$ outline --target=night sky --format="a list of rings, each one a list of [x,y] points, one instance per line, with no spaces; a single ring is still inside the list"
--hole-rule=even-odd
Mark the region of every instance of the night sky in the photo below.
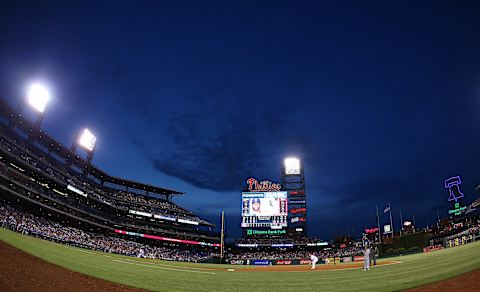
[[[227,232],[232,237],[240,235],[240,195],[248,176],[279,181],[283,157],[296,156],[302,159],[305,171],[309,214],[309,235],[327,239],[348,232],[358,235],[364,227],[376,226],[375,205],[382,209],[391,201],[395,229],[400,225],[399,208],[407,220],[415,214],[417,226],[435,223],[437,207],[446,216],[448,192],[443,185],[444,178],[454,175],[462,176],[466,203],[479,196],[474,190],[480,179],[480,1],[329,1],[325,3],[292,1],[242,1],[236,2],[190,1],[3,1],[0,5],[0,95],[16,107],[31,81],[41,81],[50,87],[52,99],[47,108],[43,128],[68,147],[79,130],[86,126],[99,138],[93,163],[113,175],[187,192],[173,201],[218,224],[221,210],[226,210]]]

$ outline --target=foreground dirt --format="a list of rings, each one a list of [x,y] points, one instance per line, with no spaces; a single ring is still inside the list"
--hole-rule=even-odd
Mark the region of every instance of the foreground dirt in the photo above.
[[[129,287],[88,276],[68,270],[40,259],[0,241],[0,289],[2,292],[17,291],[100,291],[144,291],[139,289]]]
[[[406,290],[409,292],[441,291],[480,291],[480,269],[459,276],[454,278],[449,279],[437,282],[423,286]]]
[[[33,291],[37,292],[46,291],[138,291],[146,291],[118,284],[77,273],[47,262],[31,255],[0,241],[0,291],[4,292],[17,291]],[[480,291],[480,270],[476,270],[454,278],[407,290],[413,292],[436,291]],[[281,271],[316,272],[308,269],[308,266],[271,266],[267,267],[257,267],[250,269],[244,269],[245,272],[250,271]],[[315,271],[342,268],[346,266],[324,265],[319,265]],[[361,265],[357,263],[352,263],[348,268],[358,269]],[[384,262],[384,264],[393,264],[396,262]]]

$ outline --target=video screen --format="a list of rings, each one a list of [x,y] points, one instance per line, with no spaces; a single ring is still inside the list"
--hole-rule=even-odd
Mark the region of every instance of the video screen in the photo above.
[[[289,224],[287,220],[288,214],[288,197],[287,192],[244,192],[242,195],[242,222],[241,227],[263,227],[278,228],[285,227]]]
[[[249,192],[247,193],[242,193],[242,216],[277,216],[288,215],[287,196],[287,192]]]

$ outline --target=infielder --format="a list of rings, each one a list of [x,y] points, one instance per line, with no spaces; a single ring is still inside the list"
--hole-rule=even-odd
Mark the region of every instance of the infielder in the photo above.
[[[370,268],[370,258],[369,260],[370,253],[370,249],[368,245],[365,247],[364,254],[364,266],[363,270],[369,270]]]
[[[373,266],[376,266],[376,261],[377,257],[378,249],[376,245],[372,245],[372,247],[370,257],[370,262],[374,261],[373,262]]]
[[[311,270],[312,269],[313,270],[315,269],[315,265],[318,261],[318,259],[314,254],[310,254],[310,258],[312,266]]]

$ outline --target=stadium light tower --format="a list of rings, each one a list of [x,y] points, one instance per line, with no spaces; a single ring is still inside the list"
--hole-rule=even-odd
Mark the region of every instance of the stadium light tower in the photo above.
[[[287,158],[284,160],[285,174],[288,175],[296,174],[300,174],[300,161],[298,158],[290,157],[292,158]]]
[[[87,128],[85,128],[81,133],[77,134],[74,140],[71,148],[72,152],[76,153],[77,145],[81,147],[83,150],[87,152],[87,162],[91,162],[92,161],[95,148],[96,144],[97,137]]]
[[[38,83],[33,83],[30,87],[27,94],[27,98],[28,102],[35,110],[41,114],[44,112],[46,105],[50,99],[50,97],[48,89],[43,85]]]
[[[17,109],[17,115],[20,116],[26,103],[37,112],[37,118],[34,124],[38,127],[40,127],[44,117],[44,113],[46,108],[46,106],[50,99],[50,95],[49,91],[46,86],[40,83],[34,83],[29,86],[25,97],[21,100]],[[10,126],[15,126],[13,120]]]
[[[289,204],[289,225],[292,229],[291,233],[298,234],[305,236],[307,235],[307,214],[306,199],[305,186],[304,171],[300,159],[295,157],[289,157],[284,159],[284,163],[282,167],[281,182],[283,190],[288,192]]]

